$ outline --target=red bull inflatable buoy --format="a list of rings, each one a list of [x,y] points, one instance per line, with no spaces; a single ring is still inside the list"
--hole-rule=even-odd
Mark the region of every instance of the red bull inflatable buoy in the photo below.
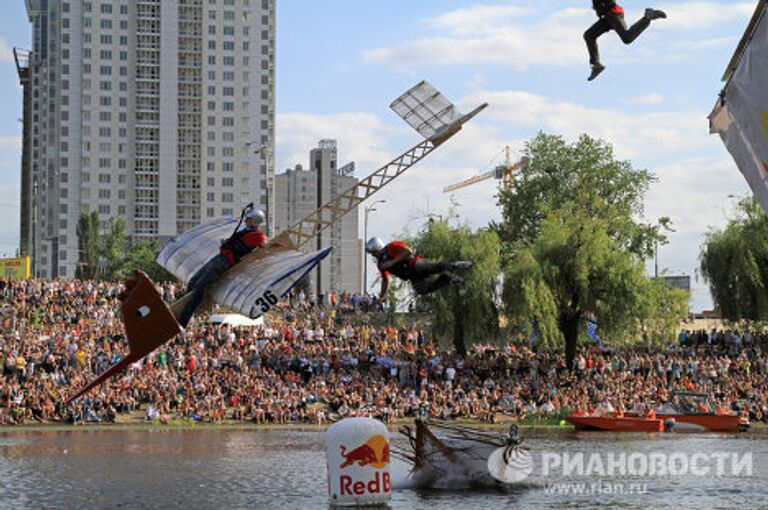
[[[370,418],[359,417],[343,419],[329,427],[326,433],[326,454],[330,500],[333,506],[366,506],[387,504],[391,498],[391,486],[389,432],[383,422]]]

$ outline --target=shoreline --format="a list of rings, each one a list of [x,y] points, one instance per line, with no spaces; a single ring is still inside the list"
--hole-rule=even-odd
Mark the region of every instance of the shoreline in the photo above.
[[[316,424],[292,422],[281,424],[259,424],[249,421],[242,422],[230,420],[218,423],[200,422],[184,419],[174,419],[167,423],[163,423],[158,420],[148,421],[142,418],[143,413],[124,417],[113,423],[82,423],[77,425],[55,422],[0,426],[0,435],[11,434],[17,432],[79,432],[110,431],[114,432],[159,430],[164,431],[213,430],[231,431],[240,430],[267,431],[304,430],[311,431],[322,431],[335,422],[329,421],[324,424]],[[463,419],[447,421],[448,423],[475,428],[479,430],[492,430],[505,431],[511,423],[517,424],[520,429],[528,431],[569,432],[577,432],[570,424],[562,425],[555,423],[520,422],[507,418],[491,423],[473,419]],[[768,423],[752,423],[748,431],[734,434],[747,436],[755,432],[762,434],[768,433]],[[400,426],[412,424],[413,419],[398,419],[387,424],[387,428],[395,430]],[[604,433],[594,432],[599,435]]]

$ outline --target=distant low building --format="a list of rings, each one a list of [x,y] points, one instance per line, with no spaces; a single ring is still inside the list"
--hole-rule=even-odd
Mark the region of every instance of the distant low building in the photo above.
[[[678,276],[663,276],[661,277],[670,287],[677,288],[690,292],[691,288],[690,281],[690,276],[686,275],[682,275]]]
[[[301,165],[275,176],[275,206],[276,212],[274,233],[278,233],[317,209],[344,191],[358,184],[358,179],[354,177],[354,162],[339,168],[337,162],[337,141],[328,139],[319,141],[318,147],[310,151],[309,169],[305,170]],[[358,209],[354,208],[337,222],[320,234],[315,242],[307,243],[304,247],[305,251],[312,251],[330,246],[334,248],[331,254],[314,270],[310,273],[309,282],[310,291],[321,293],[346,291],[352,293],[359,293],[362,288],[361,258],[362,242],[358,237]]]

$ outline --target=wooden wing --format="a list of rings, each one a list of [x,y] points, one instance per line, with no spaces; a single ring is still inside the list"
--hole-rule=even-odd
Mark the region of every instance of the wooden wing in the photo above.
[[[228,216],[223,216],[203,223],[173,238],[165,245],[156,258],[158,263],[175,276],[186,283],[205,263],[218,254],[222,239],[230,238],[239,220]]]
[[[225,308],[252,318],[257,318],[270,309],[306,274],[316,266],[332,251],[331,247],[307,254],[294,249],[269,249],[259,250],[236,265],[228,271],[209,289],[210,295],[215,302]]]

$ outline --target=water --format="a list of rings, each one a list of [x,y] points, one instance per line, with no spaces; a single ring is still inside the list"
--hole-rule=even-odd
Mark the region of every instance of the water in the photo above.
[[[315,430],[242,430],[208,429],[106,430],[89,431],[16,431],[0,434],[0,509],[10,508],[59,509],[234,508],[303,509],[328,508],[323,432]],[[525,431],[524,436],[537,468],[527,480],[503,490],[461,491],[398,489],[393,494],[391,509],[441,509],[462,510],[491,508],[626,509],[665,508],[688,509],[768,509],[768,434],[755,432],[739,435],[686,435],[682,434],[632,435],[580,434],[568,431]],[[593,453],[605,461],[609,452],[618,455],[658,453],[690,458],[695,454],[722,453],[742,458],[751,452],[751,473],[724,473],[719,477],[712,457],[700,457],[698,463],[709,458],[710,475],[702,476],[689,473],[679,476],[634,476],[592,471],[588,476],[556,474],[545,477],[542,472],[542,455],[583,454],[586,463]],[[402,487],[406,471],[405,464],[393,462],[393,480]],[[577,495],[568,490],[582,490]]]

